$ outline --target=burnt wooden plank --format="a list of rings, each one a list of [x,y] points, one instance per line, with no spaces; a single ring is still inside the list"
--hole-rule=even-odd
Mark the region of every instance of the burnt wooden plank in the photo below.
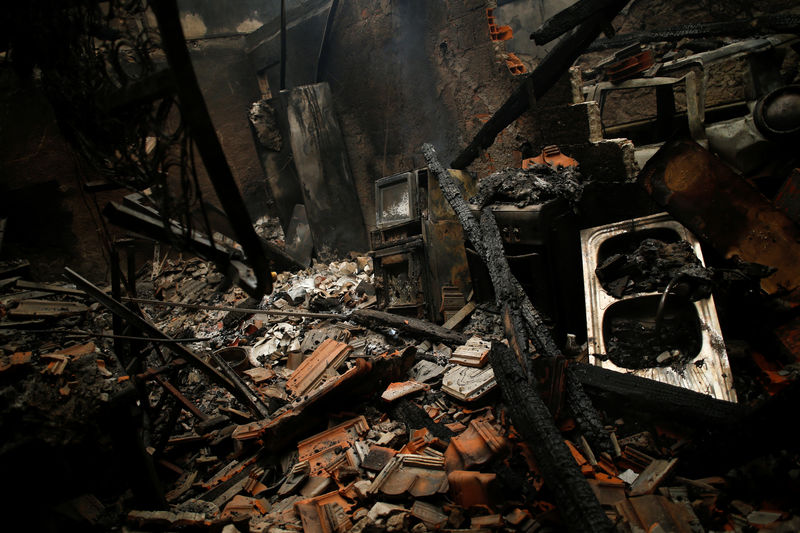
[[[412,335],[434,339],[439,342],[461,345],[467,343],[468,337],[464,335],[426,321],[379,311],[366,309],[357,309],[350,314],[349,318],[361,323],[374,325],[389,326],[400,330]]]
[[[747,409],[739,404],[716,399],[710,396],[687,389],[628,374],[621,373],[584,363],[570,363],[570,373],[587,388],[613,394],[642,410],[648,409],[655,413],[684,421],[694,421],[719,425],[729,425],[738,421],[747,413]]]
[[[613,4],[617,0],[580,0],[560,11],[542,23],[543,24],[531,34],[530,38],[534,40],[537,45],[543,45],[557,38],[579,24],[591,18],[604,9]]]
[[[490,207],[484,207],[479,223],[473,215],[456,182],[441,165],[432,146],[426,143],[422,149],[430,170],[437,179],[445,197],[450,203],[463,226],[465,234],[486,264],[495,290],[496,302],[499,308],[508,310],[504,322],[506,336],[511,344],[517,348],[516,353],[520,366],[520,371],[526,373],[531,387],[535,380],[526,358],[528,336],[540,353],[549,357],[560,357],[561,353],[537,310],[533,305],[516,278],[511,272],[504,254],[501,236]],[[608,452],[612,451],[612,445],[596,411],[579,383],[568,377],[566,391],[569,404],[581,429],[598,449]]]

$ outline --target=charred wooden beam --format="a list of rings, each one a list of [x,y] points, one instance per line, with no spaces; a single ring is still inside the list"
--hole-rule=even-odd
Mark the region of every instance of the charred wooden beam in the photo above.
[[[488,206],[482,211],[480,222],[476,222],[455,181],[439,162],[434,149],[430,144],[424,144],[423,152],[430,171],[434,174],[443,192],[461,221],[466,235],[487,265],[495,291],[497,306],[505,310],[504,317],[505,334],[514,350],[510,351],[517,361],[516,380],[506,382],[507,386],[526,388],[524,392],[509,392],[504,394],[525,394],[535,399],[531,405],[533,411],[524,413],[522,417],[532,420],[540,420],[539,406],[548,410],[535,390],[535,381],[529,360],[527,332],[533,333],[530,339],[543,356],[559,357],[561,353],[538,313],[511,271],[504,253],[500,233],[491,210]],[[600,421],[599,416],[578,382],[568,376],[566,391],[569,405],[580,424],[580,428],[598,449],[610,452],[613,446]],[[549,411],[543,428],[531,428],[537,435],[537,440],[547,441],[551,426],[555,427]]]
[[[455,169],[465,169],[484,150],[491,146],[498,134],[527,110],[551,88],[559,78],[574,62],[587,46],[594,41],[611,19],[627,4],[627,0],[617,0],[598,15],[589,19],[560,41],[547,55],[528,77],[524,80],[495,113],[481,128],[470,143],[456,158],[450,165]]]
[[[409,430],[427,428],[434,436],[448,442],[455,434],[443,424],[435,422],[427,413],[424,409],[409,399],[405,398],[393,404],[391,411],[392,417],[405,423]]]
[[[505,321],[505,333],[510,342],[520,350],[527,351],[527,340],[531,340],[539,353],[549,357],[560,357],[561,353],[540,315],[527,296],[516,277],[512,275],[503,251],[501,236],[492,212],[487,206],[482,213],[480,222],[476,221],[456,182],[439,162],[434,147],[426,143],[423,147],[423,154],[430,170],[436,177],[445,197],[448,201],[462,224],[465,234],[486,264],[495,290],[497,306],[502,309],[509,308],[511,313]],[[578,381],[568,378],[566,391],[569,406],[575,416],[581,430],[599,450],[610,452],[612,448],[611,442],[603,427],[598,414]],[[521,368],[528,376],[529,386],[533,386],[535,381],[525,357],[520,357]]]
[[[465,344],[469,337],[426,321],[379,311],[366,309],[359,309],[353,311],[348,318],[364,324],[373,325],[388,326],[407,333],[413,336],[419,336],[427,338],[432,338],[440,342],[451,344]]]
[[[632,375],[601,368],[590,364],[569,363],[570,375],[590,390],[612,395],[616,400],[631,405],[637,410],[647,410],[655,414],[684,421],[692,421],[707,425],[724,426],[735,424],[745,416],[749,409],[736,403],[719,400],[707,395],[683,388]]]
[[[445,197],[455,212],[464,229],[465,235],[487,265],[495,288],[498,305],[502,308],[507,304],[522,314],[537,350],[544,355],[551,356],[560,355],[560,351],[551,336],[538,312],[527,297],[517,279],[511,273],[503,252],[500,233],[491,211],[482,216],[480,223],[476,220],[457,183],[443,167],[439,161],[433,146],[426,143],[423,147],[423,154],[430,170],[436,177]],[[520,341],[528,337],[524,335]],[[524,346],[524,342],[519,343]]]
[[[546,484],[553,492],[560,515],[570,531],[591,532],[609,532],[613,528],[593,491],[581,472],[554,423],[550,411],[520,372],[514,353],[502,343],[493,343],[489,357],[499,387],[514,425],[528,444],[533,453]]]
[[[151,7],[157,18],[163,48],[173,73],[182,111],[182,117],[189,129],[193,140],[197,144],[203,162],[218,198],[226,213],[240,243],[253,267],[256,278],[255,292],[259,297],[272,291],[272,283],[267,255],[254,228],[241,194],[227,161],[196,78],[180,21],[177,0],[165,0],[153,3]]]
[[[151,322],[132,311],[119,301],[109,296],[99,288],[69,268],[65,268],[66,275],[80,288],[114,314],[126,321],[129,325],[151,337],[154,342],[161,340],[173,340],[160,330]],[[245,386],[238,386],[225,377],[221,372],[209,364],[202,358],[184,346],[176,343],[171,343],[168,348],[202,371],[215,383],[225,388],[257,416],[263,416],[264,412],[269,412],[268,408],[252,390]]]
[[[533,84],[533,72],[518,86],[501,106],[480,129],[470,143],[453,161],[450,166],[455,169],[464,169],[476,159],[482,150],[489,148],[493,143],[498,134],[530,108],[533,102],[531,101]]]
[[[761,17],[699,23],[684,24],[665,28],[659,28],[648,31],[637,31],[597,40],[586,51],[597,51],[615,48],[622,48],[635,44],[642,44],[654,42],[675,42],[685,39],[708,39],[714,37],[735,37],[740,39],[767,35],[796,34],[800,31],[800,15],[784,13],[759,16]]]
[[[534,40],[537,45],[543,45],[557,38],[571,29],[595,16],[598,13],[615,3],[618,0],[580,0],[560,11],[542,23],[543,24],[531,34],[530,38]]]

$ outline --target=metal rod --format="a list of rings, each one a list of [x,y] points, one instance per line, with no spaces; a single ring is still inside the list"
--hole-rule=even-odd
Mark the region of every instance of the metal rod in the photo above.
[[[112,312],[128,322],[133,327],[153,336],[155,340],[172,340],[152,323],[129,309],[123,304],[107,295],[99,288],[69,268],[65,268],[66,275],[90,296]],[[261,399],[248,388],[243,388],[232,382],[222,373],[191,350],[180,344],[176,343],[169,347],[174,352],[206,373],[211,380],[225,388],[246,406],[259,417],[266,408]]]
[[[241,308],[229,306],[220,306],[201,304],[196,304],[173,302],[149,299],[122,297],[123,301],[157,306],[186,308],[200,310],[214,310],[245,313],[246,314],[260,314],[281,316],[347,320],[348,316],[343,314],[327,313],[301,312],[273,310],[265,309]]]
[[[679,273],[669,282],[661,296],[659,302],[655,319],[655,332],[658,333],[660,329],[666,302],[669,293],[679,279],[685,276],[683,273]]]
[[[187,398],[173,385],[165,378],[158,374],[153,377],[164,389],[174,397],[192,414],[202,421],[208,420],[208,415],[202,411],[193,403]]]

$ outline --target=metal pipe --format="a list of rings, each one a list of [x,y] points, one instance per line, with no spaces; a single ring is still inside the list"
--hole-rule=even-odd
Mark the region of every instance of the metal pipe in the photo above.
[[[342,314],[285,311],[253,308],[243,308],[228,306],[220,306],[201,304],[193,304],[138,298],[133,298],[123,297],[122,300],[124,301],[149,305],[168,307],[176,307],[200,310],[214,310],[234,312],[238,312],[246,314],[261,314],[281,316],[314,318],[329,319],[339,319],[346,320],[349,316]]]

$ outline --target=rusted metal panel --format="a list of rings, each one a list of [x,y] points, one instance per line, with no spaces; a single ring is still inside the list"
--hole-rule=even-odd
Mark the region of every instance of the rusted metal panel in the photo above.
[[[763,264],[778,269],[775,273],[762,280],[762,288],[772,295],[787,290],[787,299],[796,306],[800,301],[800,229],[783,213],[775,208],[765,197],[712,154],[693,141],[680,140],[666,143],[647,164],[639,175],[638,182],[660,204],[701,239],[727,258],[738,255],[742,260]]]

